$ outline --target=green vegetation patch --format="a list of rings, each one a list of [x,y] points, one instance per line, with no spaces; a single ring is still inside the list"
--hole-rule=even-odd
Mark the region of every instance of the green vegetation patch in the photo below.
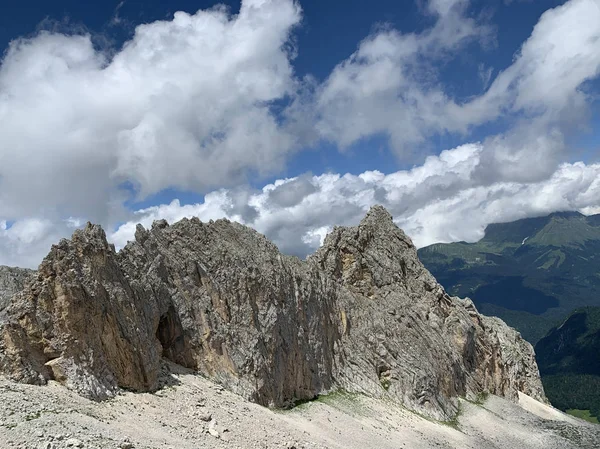
[[[542,217],[519,220],[509,223],[491,224],[486,228],[485,235],[480,241],[473,243],[459,242],[447,244],[436,244],[419,249],[418,253],[421,260],[449,293],[463,297],[469,296],[482,313],[498,316],[522,333],[523,337],[534,344],[545,335],[555,321],[561,320],[574,310],[588,306],[600,306],[600,214],[588,217],[575,212],[561,212]]]
[[[595,417],[591,415],[589,410],[571,409],[569,409],[565,411],[568,413],[568,414],[587,421],[592,423],[599,424],[598,418]]]
[[[586,410],[590,418],[600,418],[600,376],[592,375],[580,375],[569,374],[565,375],[552,375],[541,377],[546,394],[552,405],[561,410],[567,412],[570,410]]]

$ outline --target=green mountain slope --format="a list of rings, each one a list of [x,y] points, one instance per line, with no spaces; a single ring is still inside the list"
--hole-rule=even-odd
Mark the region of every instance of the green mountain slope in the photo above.
[[[553,329],[535,345],[536,357],[546,393],[552,404],[563,410],[588,410],[591,417],[600,418],[600,307],[590,307],[576,310],[559,326]]]
[[[534,344],[565,316],[578,307],[600,305],[600,219],[600,215],[587,217],[576,212],[560,212],[543,217],[524,219],[509,223],[491,224],[486,229],[484,238],[475,243],[462,242],[447,244],[435,244],[419,250],[419,256],[425,265],[451,294],[471,297],[483,313],[499,316],[522,333],[524,337]]]

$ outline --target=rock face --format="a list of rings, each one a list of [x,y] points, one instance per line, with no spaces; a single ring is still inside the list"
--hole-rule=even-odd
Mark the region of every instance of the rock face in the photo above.
[[[13,298],[7,310],[8,318],[0,327],[0,370],[18,381],[41,384],[53,378],[88,397],[100,399],[113,395],[119,387],[142,391],[156,389],[161,357],[198,371],[237,393],[263,405],[282,407],[338,389],[389,398],[436,419],[449,419],[457,413],[459,395],[474,398],[483,391],[515,399],[519,391],[546,401],[531,346],[500,320],[479,315],[471,301],[450,297],[419,261],[410,239],[396,226],[385,209],[374,206],[357,228],[335,228],[318,252],[304,261],[280,254],[276,246],[252,229],[224,220],[207,223],[185,219],[170,226],[164,221],[155,222],[150,231],[138,226],[135,239],[117,254],[100,227],[89,225],[54,247],[40,266],[36,280]]]
[[[31,278],[34,273],[32,270],[12,267],[0,266],[0,311],[5,309],[13,295],[23,289],[26,282]]]

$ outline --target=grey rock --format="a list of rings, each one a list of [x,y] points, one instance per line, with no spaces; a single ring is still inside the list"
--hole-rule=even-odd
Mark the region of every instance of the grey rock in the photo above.
[[[309,262],[315,263],[343,286],[338,302],[343,330],[338,359],[343,365],[336,375],[336,383],[346,390],[362,392],[372,396],[390,396],[401,401],[407,407],[439,419],[446,419],[457,412],[457,397],[462,396],[472,399],[483,391],[517,400],[517,392],[521,391],[543,401],[545,399],[532,347],[502,321],[480,315],[471,301],[449,296],[420,262],[411,240],[393,224],[392,218],[382,207],[374,207],[357,228],[335,228]]]
[[[56,449],[56,445],[54,443],[47,441],[49,442],[45,442],[38,445],[38,449]]]
[[[27,282],[36,274],[33,270],[13,267],[0,266],[0,311],[4,310],[13,296],[18,292],[22,290]]]
[[[210,435],[216,438],[220,438],[220,434],[218,430],[217,429],[217,421],[213,420],[211,420],[210,424],[209,422],[208,430],[207,430]]]
[[[144,392],[158,388],[161,357],[197,371],[234,392],[266,406],[286,407],[338,389],[388,399],[437,419],[450,419],[458,412],[458,397],[475,398],[484,391],[516,400],[518,391],[546,401],[531,346],[500,320],[479,315],[471,301],[450,297],[418,260],[416,248],[382,207],[373,207],[358,227],[335,227],[321,248],[305,261],[281,254],[275,245],[250,228],[223,219],[206,224],[195,218],[169,225],[164,221],[155,222],[149,231],[138,225],[134,241],[117,254],[100,227],[91,224],[55,246],[40,266],[36,281],[15,295],[7,309],[8,321],[0,324],[0,370],[18,381],[40,384],[54,378],[88,398],[101,399],[112,396],[122,387]]]
[[[210,422],[212,419],[212,415],[209,413],[202,413],[204,414],[200,414],[198,417],[201,421]]]
[[[52,249],[39,268],[36,280],[14,296],[6,311],[9,320],[0,324],[0,369],[17,381],[38,384],[54,379],[90,398],[103,399],[115,395],[118,386],[139,390],[147,390],[155,385],[160,357],[160,345],[152,331],[152,320],[157,317],[144,315],[156,311],[146,308],[145,299],[134,295],[125,273],[120,269],[113,248],[107,243],[103,230],[98,226],[89,225],[86,229],[76,231],[71,240],[64,239]]]

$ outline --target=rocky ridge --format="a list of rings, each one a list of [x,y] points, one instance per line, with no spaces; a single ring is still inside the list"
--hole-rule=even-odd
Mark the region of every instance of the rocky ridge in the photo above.
[[[396,226],[385,209],[375,206],[357,227],[334,229],[317,252],[305,261],[283,255],[265,237],[246,227],[226,220],[204,223],[195,218],[170,225],[158,220],[149,231],[138,225],[135,239],[118,253],[107,241],[102,228],[91,224],[53,247],[31,283],[13,297],[0,326],[0,371],[19,382],[43,384],[53,379],[93,400],[111,397],[121,388],[147,392],[157,388],[162,357],[188,368],[261,405],[284,407],[336,390],[393,400],[435,419],[451,419],[458,411],[460,396],[471,400],[486,392],[516,400],[519,391],[541,401],[546,401],[531,346],[500,320],[479,315],[471,301],[449,296],[420,262],[410,239]]]

